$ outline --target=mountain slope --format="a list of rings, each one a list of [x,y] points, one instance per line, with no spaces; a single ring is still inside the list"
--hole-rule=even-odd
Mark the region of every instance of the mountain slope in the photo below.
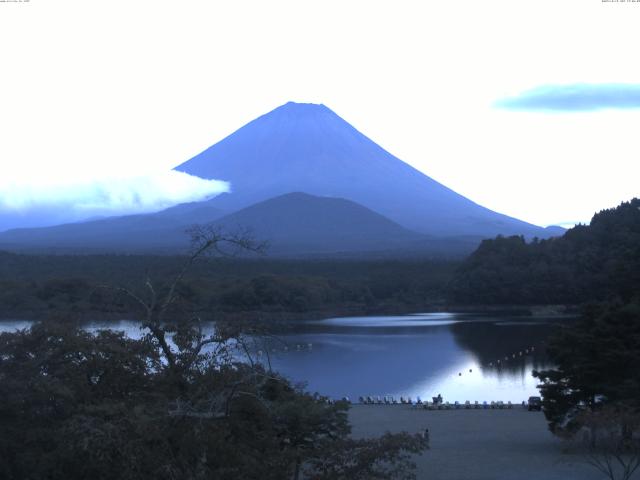
[[[425,240],[424,236],[408,230],[380,215],[362,206],[350,201],[338,198],[323,198],[297,192],[280,196],[248,207],[218,220],[214,223],[228,230],[248,227],[256,237],[269,242],[271,253],[312,253],[372,251],[415,247]]]
[[[248,231],[258,240],[264,240],[270,245],[266,253],[271,256],[407,257],[412,256],[437,256],[458,257],[470,253],[481,242],[479,237],[449,238],[431,237],[408,230],[383,216],[349,200],[315,196],[296,192],[263,201],[208,223],[227,232]],[[176,207],[157,214],[111,218],[44,228],[11,230],[0,234],[0,249],[28,252],[79,253],[182,253],[189,247],[189,237],[185,230],[194,223],[187,220],[202,220],[205,212],[212,221],[214,215],[220,216],[220,212],[211,210],[209,204],[201,205],[196,203]]]
[[[335,252],[360,252],[421,247],[425,236],[406,229],[378,214],[353,202],[342,199],[316,197],[301,193],[291,193],[259,203],[226,216],[206,202],[180,205],[155,214],[117,217],[42,228],[9,230],[0,234],[0,248],[21,250],[93,252],[97,251],[118,252],[182,252],[188,247],[188,236],[185,232],[193,223],[210,223],[227,231],[250,230],[256,239],[268,241],[271,245],[269,253],[282,254],[309,254]]]
[[[489,210],[469,200],[428,177],[392,155],[362,134],[324,105],[300,104],[290,102],[251,122],[190,160],[180,165],[176,169],[196,176],[231,181],[232,192],[213,199],[210,203],[225,210],[234,211],[260,201],[287,193],[299,191],[314,195],[339,197],[354,201],[381,214],[411,230],[440,236],[461,235],[474,235],[490,237],[500,234],[517,234],[545,237],[550,236],[544,229]]]
[[[186,249],[188,245],[188,237],[185,232],[192,224],[211,222],[223,216],[224,212],[205,202],[198,202],[175,206],[157,213],[114,217],[48,227],[15,229],[0,233],[0,248],[16,251],[38,251],[88,253],[101,252],[152,252],[159,253]]]
[[[638,297],[640,290],[640,199],[635,198],[614,208],[602,211],[594,215],[589,225],[578,225],[570,229],[561,237],[527,243],[520,237],[501,237],[490,240],[484,240],[476,251],[466,259],[450,284],[450,300],[456,304],[468,303],[473,304],[577,304],[615,299],[624,302],[629,302]]]

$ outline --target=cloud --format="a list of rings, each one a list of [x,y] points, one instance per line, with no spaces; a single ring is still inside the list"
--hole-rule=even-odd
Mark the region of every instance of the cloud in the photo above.
[[[171,170],[165,172],[134,177],[114,177],[94,180],[61,182],[49,182],[42,180],[13,181],[0,178],[0,216],[26,216],[34,212],[54,212],[57,217],[61,216],[70,221],[77,219],[100,215],[115,215],[150,212],[166,208],[179,203],[204,200],[230,190],[227,182],[204,179],[181,172]]]
[[[640,84],[609,83],[611,84],[590,84],[550,85],[537,87],[523,92],[516,96],[499,100],[493,105],[507,110],[572,112],[591,111],[610,109],[640,109]]]

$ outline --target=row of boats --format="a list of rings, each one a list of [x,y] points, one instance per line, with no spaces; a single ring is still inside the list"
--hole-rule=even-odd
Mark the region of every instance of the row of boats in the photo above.
[[[433,401],[423,401],[419,396],[414,400],[410,397],[400,397],[398,401],[393,396],[375,397],[370,396],[362,397],[359,397],[359,404],[369,405],[398,404],[410,405],[417,409],[421,408],[431,410],[468,409],[511,409],[516,405],[509,401],[505,402],[501,401],[485,401],[481,402],[477,401],[472,402],[467,400],[463,403],[456,401],[452,403],[442,401],[441,397],[433,397]],[[526,402],[521,403],[521,407],[526,407]],[[342,400],[349,402],[348,396]]]

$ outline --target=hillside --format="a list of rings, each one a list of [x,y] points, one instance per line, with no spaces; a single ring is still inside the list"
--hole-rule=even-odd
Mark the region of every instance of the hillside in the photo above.
[[[214,223],[224,229],[231,231],[248,227],[257,238],[265,239],[269,244],[269,254],[277,256],[314,256],[387,258],[434,257],[461,258],[471,253],[479,244],[482,238],[472,236],[436,237],[416,233],[354,202],[339,198],[321,197],[296,192],[277,197],[246,208],[222,218]]]
[[[440,256],[457,257],[470,253],[481,239],[471,237],[442,239],[430,237],[410,231],[386,218],[356,203],[338,198],[317,197],[297,192],[267,200],[225,216],[208,203],[181,205],[156,214],[110,218],[44,228],[11,230],[0,234],[0,248],[14,251],[64,253],[150,253],[173,254],[184,252],[188,248],[189,237],[186,231],[191,225],[205,219],[211,224],[226,231],[249,231],[257,239],[267,241],[269,245],[267,254],[271,256],[374,256],[378,257],[401,256]]]
[[[615,299],[627,302],[640,296],[640,199],[636,198],[615,208],[602,211],[594,215],[589,225],[579,225],[569,230],[561,237],[527,243],[522,237],[501,237],[491,240],[484,240],[479,247],[462,265],[450,285],[450,300],[456,303],[489,304],[572,304],[609,299]]]
[[[338,198],[323,198],[297,192],[280,196],[251,206],[218,220],[215,224],[230,230],[246,227],[250,229],[256,237],[270,242],[270,253],[314,253],[370,251],[417,247],[426,240],[424,236],[408,230],[380,215],[362,206],[350,201]]]
[[[214,221],[224,215],[222,211],[206,203],[191,203],[176,206],[157,213],[114,217],[48,227],[16,229],[0,233],[0,248],[12,251],[27,252],[76,253],[144,252],[151,253],[174,253],[184,250],[188,245],[188,238],[184,231],[195,223],[206,223]]]

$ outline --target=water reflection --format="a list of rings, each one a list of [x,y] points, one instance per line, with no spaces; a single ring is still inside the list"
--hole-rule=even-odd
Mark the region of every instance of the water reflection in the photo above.
[[[336,398],[343,397],[399,395],[429,399],[439,393],[448,401],[487,401],[496,400],[519,402],[537,393],[536,381],[531,375],[532,370],[549,367],[544,352],[544,343],[555,327],[569,319],[538,319],[534,320],[461,314],[439,313],[380,317],[348,317],[309,322],[296,322],[280,328],[275,337],[267,339],[260,338],[253,341],[253,356],[296,382],[306,382],[309,390]],[[131,338],[139,338],[142,333],[137,322],[123,320],[119,322],[92,322],[85,327],[90,331],[107,328],[124,331]],[[30,326],[30,322],[2,321],[0,331],[9,331]],[[213,331],[214,325],[208,324],[206,330]]]
[[[559,324],[566,323],[567,319],[562,320],[542,319],[535,321],[512,319],[481,318],[477,320],[451,326],[451,330],[460,348],[472,352],[477,363],[486,369],[495,370],[498,375],[509,374],[514,375],[545,367],[548,362],[544,353],[544,345],[549,335]]]
[[[431,313],[429,314],[416,314],[400,316],[379,316],[357,317],[343,317],[326,319],[318,322],[324,329],[328,326],[353,327],[359,328],[363,327],[367,327],[379,329],[395,329],[408,327],[411,328],[430,327],[444,325],[449,325],[460,321],[464,318],[461,314],[447,313]]]
[[[30,321],[18,320],[0,320],[0,333],[9,332],[14,332],[19,330],[23,330],[28,328],[34,323]]]
[[[338,318],[298,325],[296,332],[284,333],[280,336],[288,342],[288,351],[281,348],[271,352],[271,364],[293,380],[306,380],[309,389],[334,397],[382,396],[386,395],[430,398],[440,393],[449,401],[487,401],[496,400],[519,402],[537,393],[536,381],[531,375],[532,370],[545,368],[549,366],[544,354],[544,342],[557,324],[568,321],[567,319],[546,319],[532,320],[471,315],[441,314],[423,314],[397,317]]]

